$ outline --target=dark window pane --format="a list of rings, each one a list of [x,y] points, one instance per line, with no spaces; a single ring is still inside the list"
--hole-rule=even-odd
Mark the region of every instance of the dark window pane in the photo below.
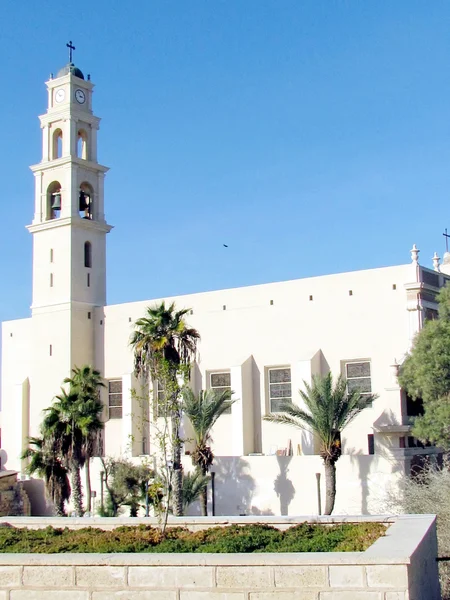
[[[363,378],[361,379],[351,379],[347,380],[347,384],[348,392],[350,393],[354,391],[358,391],[362,393],[371,393],[371,382],[370,378]]]
[[[287,384],[271,384],[270,387],[270,397],[273,398],[278,398],[291,397],[292,393],[291,392],[291,384],[289,383]]]
[[[370,377],[370,362],[362,362],[360,363],[347,363],[347,378],[360,377]]]
[[[111,419],[122,418],[122,408],[121,406],[119,407],[110,407],[109,411],[109,415]]]
[[[276,383],[291,382],[291,373],[289,368],[284,369],[269,369],[269,383]]]
[[[284,397],[286,398],[271,399],[270,406],[270,410],[272,413],[277,412],[282,412],[283,410],[282,408],[284,404],[291,401],[291,397]]]
[[[218,387],[230,387],[231,385],[231,374],[229,373],[212,373],[211,376],[210,380],[211,384],[211,387],[215,388]]]
[[[122,393],[122,380],[112,380],[114,381],[109,381],[109,392],[112,393]]]

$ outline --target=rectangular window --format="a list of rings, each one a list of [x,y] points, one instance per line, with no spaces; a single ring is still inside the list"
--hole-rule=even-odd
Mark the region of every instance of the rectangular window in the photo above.
[[[374,455],[375,453],[374,438],[374,434],[368,434],[368,454],[370,455]]]
[[[114,380],[109,380],[108,385],[108,397],[109,419],[115,419],[122,418],[122,379],[116,379]]]
[[[156,418],[164,416],[166,406],[165,393],[164,387],[160,381],[156,380],[153,385],[154,395],[154,417]]]
[[[87,287],[90,287],[90,273],[88,273],[87,276]]]
[[[54,254],[53,249],[50,249],[50,263],[53,263],[54,258]]]
[[[268,370],[269,390],[269,408],[271,413],[282,412],[282,405],[287,402],[292,402],[291,372],[291,368],[285,367],[283,368],[271,368]]]
[[[227,390],[231,390],[231,374],[228,372],[216,372],[214,373],[210,373],[210,389],[219,392],[219,393]],[[231,406],[221,414],[231,414],[232,411]]]
[[[367,395],[372,393],[371,378],[371,366],[370,361],[363,361],[359,362],[349,362],[345,363],[345,374],[347,381],[347,386],[348,392],[358,391],[363,395]]]
[[[53,273],[50,273],[50,287],[53,287],[54,281],[53,277]]]

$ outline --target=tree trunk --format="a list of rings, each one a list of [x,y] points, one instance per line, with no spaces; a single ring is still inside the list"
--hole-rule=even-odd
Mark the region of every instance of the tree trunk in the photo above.
[[[86,490],[86,509],[90,514],[91,512],[91,490],[90,467],[90,458],[88,455],[85,462],[85,468]]]
[[[201,506],[202,516],[208,516],[207,503],[207,485],[205,485],[200,495],[200,502]],[[203,476],[207,475],[208,470],[202,467],[201,472]]]
[[[324,459],[325,472],[326,492],[325,515],[331,515],[334,508],[336,492],[336,472],[335,461],[334,461],[328,457]]]
[[[173,457],[173,480],[172,484],[173,496],[173,508],[174,516],[183,516],[182,480],[181,449],[181,441],[179,438],[179,416],[174,414],[172,417],[172,435]]]
[[[71,471],[71,475],[73,502],[75,510],[78,516],[83,516],[82,494],[81,485],[80,469],[78,463],[72,460]]]

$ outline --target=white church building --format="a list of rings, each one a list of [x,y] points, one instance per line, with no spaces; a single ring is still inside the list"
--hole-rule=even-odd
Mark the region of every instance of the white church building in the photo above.
[[[315,374],[344,374],[351,384],[379,396],[342,434],[343,454],[337,464],[337,496],[335,513],[383,512],[386,490],[394,489],[398,477],[409,470],[415,457],[434,450],[421,448],[411,436],[410,418],[418,409],[417,403],[410,402],[397,383],[398,367],[425,320],[437,314],[436,293],[450,278],[449,255],[441,266],[435,254],[432,269],[419,265],[419,252],[414,245],[409,264],[167,298],[179,308],[189,308],[188,323],[201,333],[198,355],[192,370],[191,384],[195,390],[231,387],[235,400],[230,413],[222,415],[213,430],[216,514],[318,514],[317,485],[324,486],[322,464],[311,434],[262,420],[265,414],[278,411],[281,397],[299,401],[298,389]],[[157,299],[114,305],[106,305],[106,237],[112,228],[105,216],[104,179],[108,169],[97,161],[97,135],[100,119],[93,114],[93,83],[71,62],[47,82],[49,108],[40,118],[42,133],[42,160],[31,168],[35,178],[34,214],[28,229],[33,238],[33,269],[31,317],[2,323],[2,450],[6,461],[3,467],[24,473],[25,464],[20,458],[29,437],[38,434],[43,415],[73,367],[91,363],[105,378],[103,451],[106,456],[152,457],[158,451],[151,434],[156,417],[150,410],[150,424],[142,417],[143,405],[134,398],[133,354],[128,342],[135,323]],[[94,464],[93,488],[99,493],[98,468]],[[186,452],[189,448],[189,429],[185,423]],[[188,455],[183,460],[186,469],[191,468]]]

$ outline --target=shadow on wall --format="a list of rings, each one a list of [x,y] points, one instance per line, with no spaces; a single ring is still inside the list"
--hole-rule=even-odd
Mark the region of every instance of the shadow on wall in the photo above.
[[[295,494],[295,489],[293,483],[287,476],[289,464],[293,457],[281,456],[276,456],[280,472],[274,482],[274,490],[280,502],[280,515],[288,515],[288,508]]]
[[[31,516],[53,516],[55,515],[52,503],[47,501],[44,481],[40,479],[31,478],[28,480],[23,481],[23,487],[29,498],[31,506]]]
[[[255,487],[255,483],[251,475],[247,472],[248,462],[239,457],[221,457],[220,461],[213,465],[212,469],[215,473],[215,514],[218,516],[260,514],[269,514],[271,513],[252,512],[252,500]]]

